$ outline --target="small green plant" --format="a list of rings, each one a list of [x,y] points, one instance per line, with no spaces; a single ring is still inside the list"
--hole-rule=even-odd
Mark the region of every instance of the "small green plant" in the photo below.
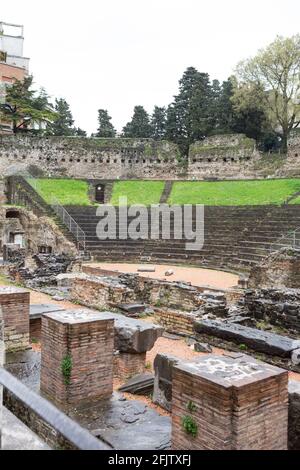
[[[152,367],[151,362],[147,362],[145,365],[145,369],[150,370]]]
[[[264,321],[259,321],[261,322],[256,322],[256,328],[262,330],[264,330],[268,329],[269,325]]]
[[[65,385],[69,385],[70,384],[70,380],[72,368],[72,358],[68,353],[63,359],[61,363],[61,368],[62,374],[64,378]]]
[[[239,347],[240,350],[243,351],[247,350],[248,349],[246,345],[244,344],[240,344]]]
[[[39,341],[35,338],[31,338],[31,340],[30,340],[32,344],[37,344]]]
[[[195,438],[197,436],[198,432],[198,426],[196,422],[192,417],[187,415],[182,418],[182,427],[186,433],[190,435]]]
[[[191,413],[196,411],[197,407],[194,402],[190,400],[187,404],[186,406],[187,410],[191,412]]]
[[[148,315],[145,313],[141,313],[137,316],[141,319],[147,318]]]

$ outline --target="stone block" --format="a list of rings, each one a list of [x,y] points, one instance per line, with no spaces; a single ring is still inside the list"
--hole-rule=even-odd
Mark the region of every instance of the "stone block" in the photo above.
[[[243,344],[257,351],[286,358],[291,357],[293,351],[300,348],[300,341],[295,340],[288,337],[236,324],[210,320],[203,320],[195,323],[195,330],[199,335],[204,334],[221,338],[225,340],[232,341],[238,344]]]
[[[174,365],[179,363],[180,359],[175,356],[163,354],[157,354],[154,361],[154,365],[155,377],[154,381],[153,402],[159,405],[168,411],[171,411],[172,407],[172,385],[173,369]]]
[[[97,312],[103,318],[110,316],[114,319],[115,337],[115,349],[123,353],[130,353],[134,354],[143,353],[151,350],[157,340],[163,333],[163,328],[157,325],[140,320],[129,318],[121,314],[110,312]]]

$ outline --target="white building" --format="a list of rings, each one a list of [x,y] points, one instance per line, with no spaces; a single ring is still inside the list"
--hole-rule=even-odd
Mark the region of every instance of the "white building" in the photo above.
[[[29,68],[29,58],[23,57],[24,30],[23,25],[16,25],[4,22],[0,22],[0,53],[2,53],[1,62],[7,63],[5,64],[25,69],[28,74]]]

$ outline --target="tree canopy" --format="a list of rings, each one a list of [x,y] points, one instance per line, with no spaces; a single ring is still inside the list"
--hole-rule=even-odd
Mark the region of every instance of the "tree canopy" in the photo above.
[[[56,120],[58,116],[49,100],[48,96],[44,89],[42,89],[38,92],[32,89],[33,80],[33,76],[28,76],[22,81],[16,81],[6,89],[5,99],[6,105],[2,109],[2,115],[5,121],[13,123],[13,132],[16,133],[20,131],[28,129],[29,126],[48,124]]]
[[[61,98],[55,100],[55,110],[57,114],[57,119],[51,125],[51,134],[58,136],[74,136],[76,131],[74,127],[74,122],[70,107],[66,100]]]
[[[151,119],[150,126],[151,124],[151,137],[157,140],[163,139],[165,137],[166,129],[166,108],[164,107],[155,106],[152,114]]]
[[[124,127],[122,133],[124,137],[137,138],[147,138],[151,137],[151,127],[149,115],[143,106],[135,106],[132,118]]]
[[[279,36],[269,45],[265,48],[260,50],[256,56],[240,63],[237,68],[237,74],[241,83],[248,87],[259,86],[266,92],[262,94],[264,108],[267,110],[274,129],[281,134],[283,151],[287,152],[287,145],[288,137],[292,129],[298,127],[300,123],[300,35],[298,34],[289,38]]]
[[[107,138],[111,138],[115,137],[116,133],[116,131],[112,123],[111,122],[111,118],[108,113],[108,111],[103,109],[99,109],[98,112],[98,126],[97,133],[94,135],[97,137]]]

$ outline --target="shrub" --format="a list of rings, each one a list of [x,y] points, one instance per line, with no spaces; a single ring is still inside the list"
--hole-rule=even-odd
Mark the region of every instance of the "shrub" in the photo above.
[[[188,434],[195,438],[197,436],[198,432],[198,426],[195,420],[190,416],[184,416],[182,419],[182,427],[185,431]]]

